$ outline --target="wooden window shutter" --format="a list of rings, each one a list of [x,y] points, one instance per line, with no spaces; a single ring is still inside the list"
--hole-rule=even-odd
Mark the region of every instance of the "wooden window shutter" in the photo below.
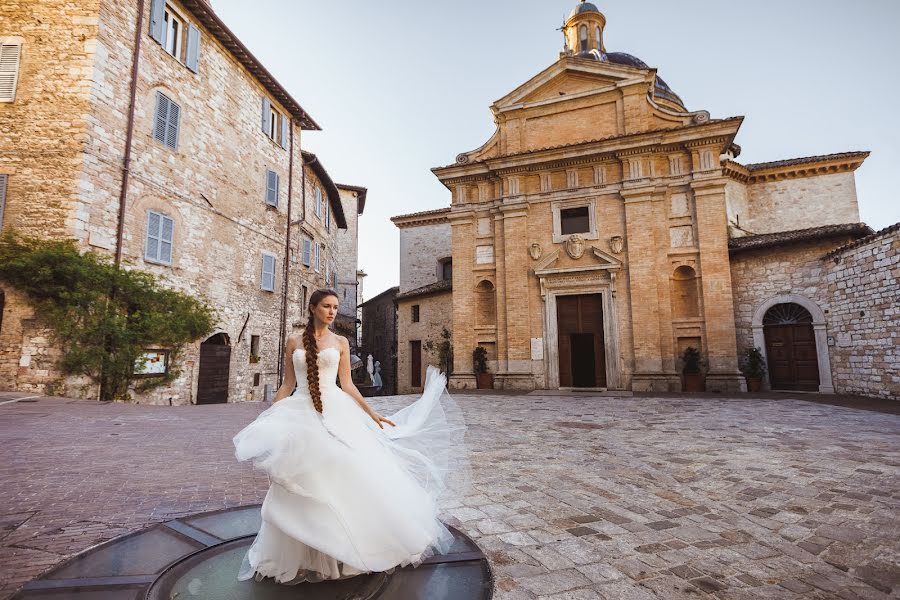
[[[180,106],[170,100],[169,103],[169,112],[167,118],[167,130],[165,144],[173,149],[177,149],[177,144],[180,125]]]
[[[279,177],[277,173],[267,169],[266,199],[266,204],[276,207],[278,206],[278,197]]]
[[[161,215],[153,211],[149,211],[148,218],[147,230],[145,248],[145,260],[159,261],[159,255],[161,219]]]
[[[262,277],[261,286],[264,291],[274,291],[275,287],[274,283],[275,277],[275,257],[264,253],[262,264]]]
[[[303,239],[303,256],[302,261],[305,266],[309,267],[311,263],[311,259],[312,241],[309,239]]]
[[[199,53],[200,47],[200,32],[198,28],[193,25],[189,25],[187,35],[186,66],[194,72],[198,72]]]
[[[172,264],[172,256],[173,238],[174,222],[171,218],[161,215],[161,234],[159,240],[159,261],[168,264]]]
[[[261,127],[264,134],[269,135],[269,128],[271,116],[271,104],[268,98],[264,96],[262,99],[262,112]]]
[[[320,258],[320,254],[321,248],[320,246],[316,241],[315,246],[315,263],[314,268],[315,272],[319,272],[321,268]]]
[[[154,131],[154,138],[169,147],[176,149],[180,125],[180,106],[163,94],[158,91],[156,105]]]
[[[283,115],[281,117],[281,138],[280,143],[283,148],[287,149],[288,145],[289,137],[289,130],[290,120],[287,116]]]
[[[14,102],[21,54],[21,44],[16,43],[14,44],[4,44],[0,45],[0,102]]]
[[[0,229],[2,229],[3,223],[5,205],[7,188],[8,182],[8,174],[0,174]]]
[[[165,6],[165,0],[152,0],[151,4],[150,21],[150,34],[153,39],[159,43],[164,45],[165,41],[165,24],[164,20]]]

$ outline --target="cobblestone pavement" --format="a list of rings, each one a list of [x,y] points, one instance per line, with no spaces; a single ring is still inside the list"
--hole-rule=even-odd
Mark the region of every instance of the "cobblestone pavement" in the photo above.
[[[493,563],[497,600],[546,598],[580,600],[807,598],[900,598],[900,416],[788,399],[666,397],[614,398],[526,395],[458,396],[470,426],[474,481],[471,494],[446,510],[446,520],[475,538]],[[191,513],[262,501],[267,479],[233,460],[230,437],[262,409],[258,404],[175,407],[142,406],[35,398],[0,406],[0,599],[68,556],[125,532]],[[375,407],[387,413],[410,401],[409,397],[373,399]]]

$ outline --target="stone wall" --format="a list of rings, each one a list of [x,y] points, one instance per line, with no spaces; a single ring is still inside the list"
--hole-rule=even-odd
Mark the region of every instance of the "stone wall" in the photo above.
[[[854,172],[845,172],[756,183],[748,186],[749,200],[749,213],[745,223],[742,215],[742,226],[756,234],[802,229],[832,224],[855,223],[860,221],[857,199]]]
[[[832,351],[833,374],[836,390],[845,393],[875,396],[900,400],[900,274],[900,225],[895,225],[826,259],[827,272],[824,278],[831,301],[831,310],[828,316],[830,337],[835,341]]]
[[[451,229],[448,223],[439,223],[408,227],[403,227],[400,231],[400,254],[401,258],[400,281],[400,294],[433,283],[438,280],[439,259],[452,256]]]
[[[441,334],[444,328],[452,333],[452,293],[448,291],[443,293],[398,300],[398,364],[397,369],[398,393],[404,394],[422,391],[422,386],[412,386],[412,360],[410,348],[410,341],[419,340],[422,345],[421,368],[421,381],[424,386],[427,367],[431,365],[440,367],[438,345],[442,341]],[[419,322],[412,322],[412,306],[419,306]]]
[[[809,309],[814,318],[814,327],[822,330],[817,350],[822,365],[827,365],[827,372],[820,366],[820,384],[833,388],[834,393],[900,398],[900,328],[898,324],[896,298],[900,296],[900,238],[896,226],[859,243],[845,237],[798,243],[789,246],[740,252],[731,256],[731,263],[738,353],[756,345],[765,350],[761,316],[773,300],[796,303]],[[846,250],[829,254],[848,243]]]
[[[340,294],[339,313],[354,321],[357,317],[357,281],[358,255],[358,227],[359,223],[358,204],[358,192],[353,190],[339,187],[343,209],[347,222],[347,230],[338,230],[336,245],[337,283],[337,290]],[[355,348],[355,338],[351,343]]]

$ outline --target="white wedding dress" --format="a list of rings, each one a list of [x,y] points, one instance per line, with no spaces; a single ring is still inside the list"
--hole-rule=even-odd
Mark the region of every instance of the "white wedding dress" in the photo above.
[[[336,382],[340,352],[330,347],[317,354],[323,414],[314,410],[307,383],[305,351],[298,348],[292,357],[298,386],[292,395],[273,404],[233,438],[238,461],[250,460],[269,475],[271,485],[262,506],[262,524],[237,576],[241,579],[272,577],[281,584],[334,579],[418,564],[429,556],[448,551],[453,536],[438,518],[439,502],[449,495],[460,494],[468,481],[466,454],[463,438],[465,427],[461,414],[446,392],[446,378],[435,367],[428,367],[423,396],[388,418],[397,426],[384,425],[383,431]]]

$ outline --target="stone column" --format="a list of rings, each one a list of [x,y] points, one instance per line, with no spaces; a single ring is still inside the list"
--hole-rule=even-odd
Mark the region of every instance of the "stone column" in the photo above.
[[[476,381],[472,363],[472,352],[475,342],[473,323],[475,313],[473,268],[475,264],[474,248],[475,232],[474,211],[465,209],[458,211],[454,209],[448,217],[452,230],[453,288],[452,298],[453,326],[452,336],[453,342],[453,372],[448,381],[450,389],[475,389]]]
[[[700,274],[702,281],[703,314],[705,323],[708,367],[706,386],[707,391],[746,391],[746,382],[738,368],[734,308],[728,245],[728,234],[725,195],[725,179],[717,177],[693,181],[691,186],[694,191],[698,242],[700,253]]]

